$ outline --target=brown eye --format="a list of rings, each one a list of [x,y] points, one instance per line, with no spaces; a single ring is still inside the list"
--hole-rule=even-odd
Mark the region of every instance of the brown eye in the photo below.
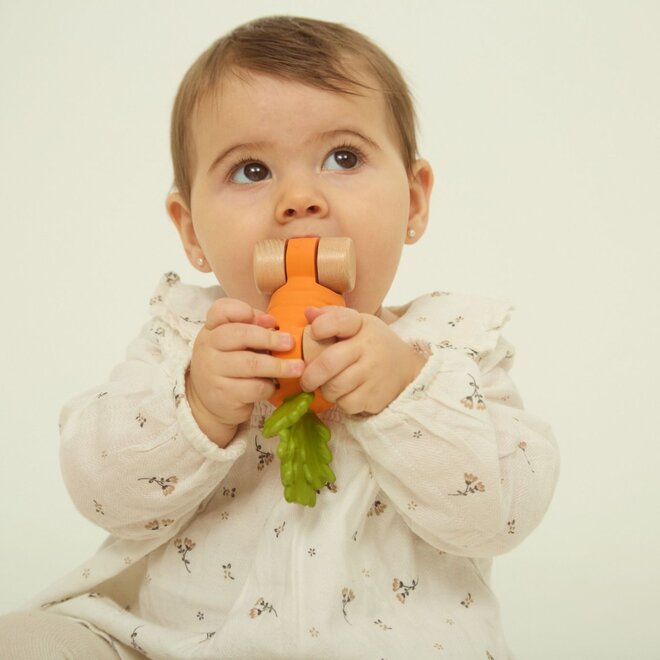
[[[337,149],[328,156],[324,164],[324,169],[336,170],[343,169],[347,170],[355,168],[360,162],[358,155],[353,151],[346,149]]]
[[[270,170],[262,163],[255,161],[251,161],[238,167],[230,179],[234,182],[242,184],[262,181],[270,177]]]

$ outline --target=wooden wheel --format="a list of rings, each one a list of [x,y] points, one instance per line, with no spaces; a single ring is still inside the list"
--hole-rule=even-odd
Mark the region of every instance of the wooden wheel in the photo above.
[[[278,239],[267,239],[259,242],[255,247],[253,259],[253,268],[255,285],[258,291],[263,294],[270,295],[286,283],[285,253],[286,249],[286,241]]]
[[[317,258],[317,277],[318,283],[340,294],[351,291],[355,287],[356,271],[356,260],[353,242],[350,238],[321,238],[318,245]]]

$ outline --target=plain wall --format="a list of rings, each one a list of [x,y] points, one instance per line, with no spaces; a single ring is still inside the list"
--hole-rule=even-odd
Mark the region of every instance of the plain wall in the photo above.
[[[171,180],[168,140],[169,113],[178,82],[195,57],[217,37],[241,22],[264,14],[291,13],[344,22],[368,34],[396,60],[412,85],[420,115],[421,153],[435,165],[436,181],[429,231],[420,243],[406,249],[398,279],[387,300],[398,304],[433,288],[508,297],[517,307],[505,334],[518,348],[513,374],[528,409],[552,422],[562,452],[562,471],[555,499],[542,525],[519,548],[495,561],[493,578],[510,644],[521,660],[658,658],[659,533],[658,524],[660,441],[654,420],[657,408],[660,205],[660,4],[653,1],[464,1],[180,2],[71,0],[14,2],[0,1],[0,145],[2,332],[0,500],[0,613],[10,611],[90,555],[105,536],[74,510],[60,476],[58,461],[58,412],[68,398],[103,381],[147,316],[148,300],[161,274],[172,269],[191,282],[212,284],[188,265],[163,206]]]

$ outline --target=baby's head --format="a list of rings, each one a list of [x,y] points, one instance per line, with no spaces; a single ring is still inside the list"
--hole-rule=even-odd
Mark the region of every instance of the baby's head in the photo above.
[[[347,303],[363,312],[376,313],[392,281],[404,242],[416,242],[425,229],[432,176],[428,163],[417,159],[414,111],[408,88],[394,63],[366,37],[342,25],[303,18],[270,17],[241,26],[213,44],[190,68],[179,87],[172,115],[171,142],[176,191],[168,197],[168,210],[178,229],[190,261],[201,270],[214,272],[228,294],[263,308],[265,302],[245,273],[255,243],[264,238],[288,238],[307,235],[352,237],[357,248],[358,276],[355,293],[347,295]]]
[[[219,39],[199,57],[186,74],[180,86],[173,109],[171,127],[171,146],[175,186],[186,201],[190,201],[191,175],[195,162],[195,149],[192,131],[195,111],[200,103],[217,89],[221,80],[228,74],[244,72],[259,73],[345,94],[361,94],[370,88],[365,76],[374,77],[376,89],[383,94],[392,126],[400,143],[401,157],[409,172],[417,155],[414,107],[409,90],[398,69],[383,51],[360,33],[339,24],[298,17],[276,16],[257,20],[241,26]]]

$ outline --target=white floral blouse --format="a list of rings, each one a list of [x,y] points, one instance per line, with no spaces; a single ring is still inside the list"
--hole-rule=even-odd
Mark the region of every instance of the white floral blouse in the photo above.
[[[502,660],[510,656],[501,629],[497,602],[488,584],[491,558],[516,546],[539,524],[550,502],[558,474],[558,452],[550,427],[524,410],[508,374],[514,351],[499,334],[511,308],[508,304],[477,297],[435,292],[394,311],[400,317],[389,327],[429,358],[420,375],[391,405],[377,415],[349,417],[334,408],[320,416],[330,426],[335,484],[322,489],[313,509],[284,501],[275,451],[278,438],[265,439],[259,431],[273,406],[261,402],[225,450],[217,447],[198,429],[185,398],[184,379],[196,335],[220,289],[186,286],[172,272],[164,277],[150,303],[151,319],[104,385],[90,390],[67,405],[61,415],[61,460],[65,482],[79,511],[111,534],[95,555],[31,603],[80,620],[113,643],[121,658],[185,659],[330,658]]]

